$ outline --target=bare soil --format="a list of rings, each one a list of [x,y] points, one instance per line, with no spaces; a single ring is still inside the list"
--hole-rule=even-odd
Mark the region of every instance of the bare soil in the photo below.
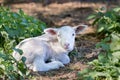
[[[38,73],[31,72],[32,75],[34,75],[34,80],[77,80],[78,76],[78,72],[88,67],[87,62],[91,61],[96,58],[100,50],[95,48],[96,43],[97,43],[100,41],[95,33],[95,27],[91,26],[92,21],[90,21],[85,18],[89,17],[87,16],[95,12],[96,9],[101,7],[103,6],[107,8],[115,7],[116,5],[116,3],[110,2],[102,2],[100,1],[96,2],[92,2],[88,1],[88,2],[74,1],[75,0],[71,1],[65,2],[62,0],[63,2],[61,3],[56,2],[53,0],[54,2],[50,2],[48,5],[46,1],[44,5],[40,2],[33,2],[30,0],[31,1],[26,0],[29,2],[23,3],[25,2],[21,3],[7,4],[7,6],[11,7],[13,11],[18,11],[19,8],[23,9],[25,13],[35,17],[43,21],[47,24],[48,27],[59,27],[63,25],[68,25],[75,26],[81,24],[87,24],[88,26],[88,27],[85,32],[81,35],[78,35],[76,38],[76,44],[75,49],[70,55],[71,59],[71,63],[65,66],[64,68],[60,68],[59,70],[54,70],[46,72],[36,72]],[[72,55],[74,51],[74,53],[76,54]]]

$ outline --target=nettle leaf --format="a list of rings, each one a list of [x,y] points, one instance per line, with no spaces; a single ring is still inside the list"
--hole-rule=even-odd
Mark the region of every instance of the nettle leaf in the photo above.
[[[2,53],[0,53],[0,58],[4,60],[6,60],[10,59],[9,56],[9,55]]]
[[[110,47],[111,51],[119,51],[120,49],[120,44],[119,46],[120,42],[120,40],[118,43],[117,41],[115,42],[110,44]]]
[[[103,31],[104,30],[104,26],[102,26],[98,28],[97,32],[99,33]]]
[[[110,44],[110,48],[113,52],[114,51],[120,50],[120,35],[118,34],[119,35],[113,34],[112,35],[112,43]]]
[[[105,44],[111,40],[111,37],[106,37],[103,41]]]
[[[116,56],[112,58],[112,63],[115,64],[119,62],[119,60]],[[114,56],[114,55],[113,54],[113,56]],[[119,58],[120,58],[120,57],[119,56]]]
[[[110,76],[109,73],[105,72],[95,72],[97,71],[93,72],[90,74],[95,80],[95,78],[104,77],[109,77]]]
[[[98,60],[101,62],[106,62],[105,54],[102,53],[98,55]]]
[[[112,41],[120,41],[120,34],[111,34],[112,38]]]
[[[13,66],[11,65],[9,65],[8,68],[9,71],[12,71],[13,70]]]
[[[29,24],[25,22],[21,22],[20,24],[26,26]]]
[[[5,66],[2,64],[1,63],[0,68],[4,71],[5,70]]]
[[[109,44],[101,44],[102,49],[107,50],[111,49],[110,48]]]
[[[112,53],[112,55],[113,55],[115,59],[120,60],[120,51]],[[117,61],[116,60],[116,62],[117,62]]]
[[[88,63],[90,65],[98,66],[100,64],[98,60],[96,59],[94,60],[93,61]]]
[[[26,57],[23,56],[21,59],[24,64],[26,60]]]
[[[108,25],[107,31],[108,30],[109,30],[115,27],[115,24],[112,24]]]
[[[120,7],[117,7],[113,9],[116,13],[117,12],[120,11]]]
[[[20,15],[24,15],[24,13],[22,9],[19,9],[19,11]]]
[[[23,53],[24,52],[20,49],[16,48],[12,49],[14,50],[20,54],[21,56]]]
[[[21,79],[21,80],[25,79],[27,72],[26,74],[27,69],[24,64],[24,63],[26,60],[25,56],[24,58],[23,56],[21,61],[20,59],[20,62],[17,62],[13,56],[11,54],[13,51],[12,49],[14,48],[14,52],[15,50],[18,54],[22,55],[23,53],[23,51],[19,49],[13,47],[15,47],[16,43],[17,44],[22,40],[26,38],[36,36],[42,34],[43,30],[46,26],[47,25],[43,22],[37,19],[35,19],[35,18],[25,14],[22,10],[18,10],[20,11],[18,13],[14,12],[11,12],[10,9],[4,8],[5,7],[0,7],[0,64],[4,66],[5,67],[5,71],[1,66],[0,71],[0,77],[3,76],[3,79],[12,79],[10,80],[15,79],[13,80]],[[19,72],[20,70],[20,74]]]
[[[6,31],[1,31],[1,35],[6,38],[8,38],[8,34],[9,35]]]
[[[92,19],[93,19],[97,16],[94,14],[90,14],[92,15],[89,15],[87,19],[89,20]]]

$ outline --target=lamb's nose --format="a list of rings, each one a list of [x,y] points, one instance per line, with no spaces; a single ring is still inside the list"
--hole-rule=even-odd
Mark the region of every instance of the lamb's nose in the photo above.
[[[67,43],[63,45],[66,47],[64,48],[68,49],[70,44],[69,43]]]

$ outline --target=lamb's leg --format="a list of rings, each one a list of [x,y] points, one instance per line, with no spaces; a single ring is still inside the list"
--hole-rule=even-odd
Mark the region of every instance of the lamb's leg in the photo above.
[[[58,60],[64,64],[66,64],[70,63],[70,59],[68,55],[66,54],[61,54],[60,56],[59,54]]]
[[[48,71],[54,69],[59,69],[60,67],[64,67],[64,65],[59,61],[54,61],[47,63],[45,63],[44,59],[38,58],[40,57],[36,57],[34,60],[33,65],[33,71]]]

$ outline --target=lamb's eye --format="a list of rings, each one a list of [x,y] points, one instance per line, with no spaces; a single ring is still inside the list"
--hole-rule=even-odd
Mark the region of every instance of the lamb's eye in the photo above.
[[[76,35],[74,34],[73,32],[72,36]]]

